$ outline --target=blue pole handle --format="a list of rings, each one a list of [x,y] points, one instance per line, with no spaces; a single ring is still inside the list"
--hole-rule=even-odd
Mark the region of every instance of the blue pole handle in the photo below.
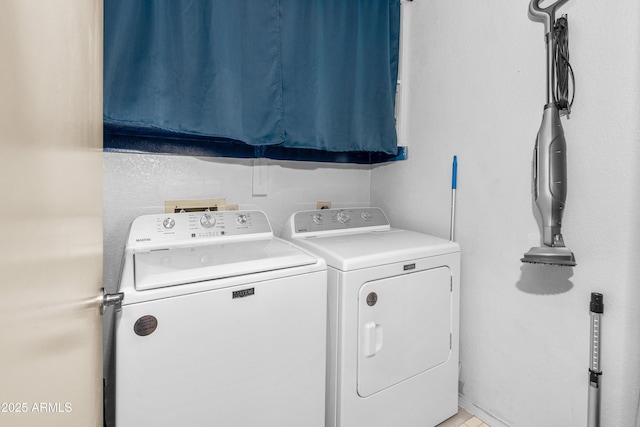
[[[453,159],[452,174],[452,188],[453,190],[457,189],[457,156],[454,155]]]

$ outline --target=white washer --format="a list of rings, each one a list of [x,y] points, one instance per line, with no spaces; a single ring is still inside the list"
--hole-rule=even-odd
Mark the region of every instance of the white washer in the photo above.
[[[323,260],[275,236],[264,213],[257,211],[239,211],[150,215],[139,217],[132,224],[126,246],[120,288],[125,297],[116,313],[116,427],[203,426],[245,427],[250,426],[322,427],[324,423],[326,336],[326,265]]]
[[[458,412],[459,309],[459,278],[460,250],[458,244],[425,234],[392,228],[383,211],[377,208],[355,208],[297,212],[291,216],[283,231],[284,237],[324,258],[328,265],[328,310],[329,316],[326,427],[417,427],[434,426]]]

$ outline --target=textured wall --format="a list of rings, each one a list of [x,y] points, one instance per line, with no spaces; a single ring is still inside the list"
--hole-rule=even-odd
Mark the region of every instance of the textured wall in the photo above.
[[[562,119],[568,146],[568,194],[563,231],[567,244],[575,253],[579,265],[575,269],[524,265],[519,261],[525,251],[539,244],[539,233],[531,200],[531,155],[545,100],[545,55],[542,24],[530,21],[527,16],[528,2],[503,0],[494,2],[418,1],[403,3],[405,56],[403,80],[403,141],[409,145],[410,160],[373,169],[371,204],[383,207],[394,224],[448,237],[451,161],[454,154],[459,156],[459,177],[456,238],[462,246],[461,305],[461,389],[463,400],[483,409],[513,427],[586,425],[587,403],[587,371],[589,364],[589,299],[591,291],[603,292],[605,300],[602,349],[602,426],[633,426],[640,384],[640,316],[636,307],[640,298],[640,269],[637,258],[640,248],[639,208],[640,76],[640,8],[636,0],[623,0],[614,4],[571,1],[560,10],[569,15],[571,61],[576,73],[577,93],[571,120]]]

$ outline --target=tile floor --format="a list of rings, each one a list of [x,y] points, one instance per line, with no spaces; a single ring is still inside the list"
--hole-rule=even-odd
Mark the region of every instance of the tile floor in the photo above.
[[[435,427],[491,427],[485,423],[481,420],[469,413],[463,408],[459,408],[458,413],[437,426]]]

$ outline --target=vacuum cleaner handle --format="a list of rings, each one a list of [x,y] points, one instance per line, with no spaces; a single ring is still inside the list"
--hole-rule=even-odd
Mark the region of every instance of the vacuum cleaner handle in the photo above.
[[[557,107],[553,104],[548,104],[545,108],[541,125],[538,133],[534,152],[533,177],[535,202],[541,214],[544,244],[548,246],[565,246],[562,241],[561,230],[563,211],[566,199],[567,189],[566,143]]]
[[[544,0],[531,0],[529,7],[529,16],[532,20],[544,23],[545,27],[545,34],[549,33],[555,21],[555,11],[569,0],[559,0],[552,4],[544,8],[540,8],[540,3]]]

